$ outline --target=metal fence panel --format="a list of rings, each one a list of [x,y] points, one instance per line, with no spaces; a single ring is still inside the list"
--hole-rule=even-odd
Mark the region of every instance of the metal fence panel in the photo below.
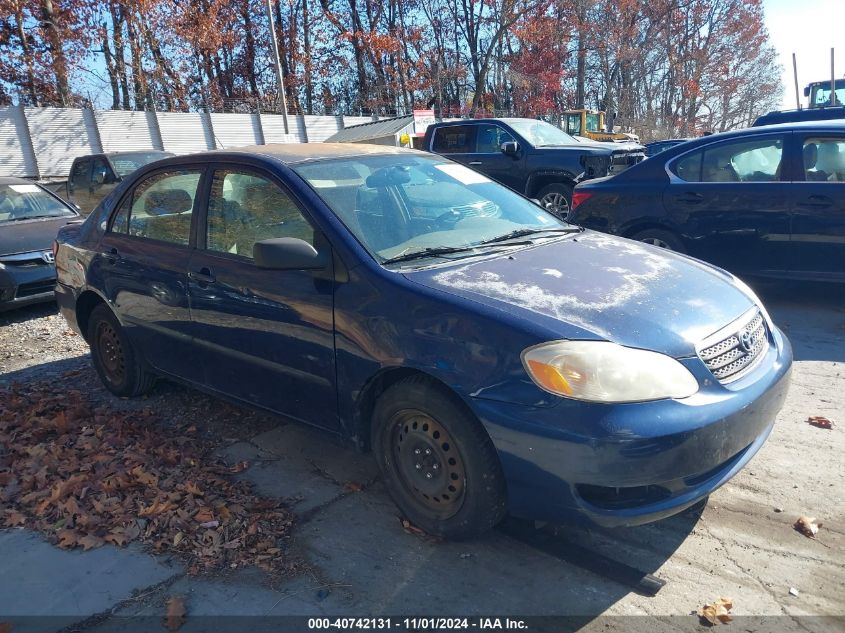
[[[34,152],[37,158],[38,170],[41,177],[67,177],[74,158],[78,156],[102,152],[92,112],[81,109],[44,107],[46,108],[24,108]]]
[[[204,113],[171,113],[157,112],[156,117],[163,142],[164,150],[179,154],[186,154],[215,149],[212,131],[208,123],[208,116]]]
[[[20,106],[10,106],[0,109],[0,176],[38,177],[37,164],[27,128],[23,110]]]
[[[342,128],[337,117],[333,116],[307,115],[303,115],[308,142],[321,142],[333,135]]]
[[[377,120],[377,118],[373,116],[348,116],[344,115],[342,118],[342,126],[343,128],[366,123],[370,123]]]
[[[124,151],[162,150],[154,112],[122,111],[108,110],[106,111],[96,111],[95,116],[101,142],[105,152]]]
[[[258,144],[262,144],[262,138],[260,122],[253,114],[229,113],[212,113],[210,116],[216,144],[220,149],[239,147]]]
[[[288,115],[289,133],[285,135],[283,117],[277,114],[271,114],[261,113],[260,120],[265,143],[269,144],[276,143],[303,143],[307,141],[304,119],[300,116]]]

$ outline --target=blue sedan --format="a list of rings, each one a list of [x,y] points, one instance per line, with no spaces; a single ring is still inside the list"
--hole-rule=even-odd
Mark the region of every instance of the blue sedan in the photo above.
[[[792,358],[790,344],[749,288],[726,272],[676,253],[568,225],[527,199],[465,167],[433,154],[364,145],[311,144],[255,147],[166,159],[130,175],[80,226],[64,228],[59,235],[57,297],[65,318],[90,344],[94,365],[106,387],[119,396],[143,395],[160,375],[324,429],[374,453],[394,501],[409,520],[432,534],[464,539],[489,529],[507,513],[539,520],[582,520],[608,526],[636,525],[670,516],[696,503],[734,476],[764,444],[786,395]]]

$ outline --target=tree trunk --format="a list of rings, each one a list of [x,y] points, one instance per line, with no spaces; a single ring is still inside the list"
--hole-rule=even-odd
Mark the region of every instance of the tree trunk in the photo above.
[[[68,106],[70,99],[66,58],[63,51],[62,42],[51,0],[41,0],[42,26],[45,30],[48,47],[52,58],[51,65],[55,77],[58,100],[61,106]]]

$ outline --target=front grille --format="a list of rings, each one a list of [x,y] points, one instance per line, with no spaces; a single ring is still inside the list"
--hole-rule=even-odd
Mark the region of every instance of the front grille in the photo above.
[[[724,384],[738,379],[750,371],[765,354],[769,345],[769,337],[765,321],[761,312],[757,309],[749,319],[742,319],[738,327],[724,338],[718,337],[716,342],[706,342],[704,347],[700,349],[699,356],[720,383]]]
[[[19,285],[16,295],[19,298],[23,298],[53,291],[56,284],[55,280],[43,281],[23,284]]]

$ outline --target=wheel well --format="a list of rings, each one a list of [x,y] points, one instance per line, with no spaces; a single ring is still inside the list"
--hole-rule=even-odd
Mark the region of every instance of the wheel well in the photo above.
[[[476,416],[464,401],[450,387],[440,380],[422,371],[410,368],[397,367],[382,370],[368,381],[360,393],[356,404],[354,416],[355,440],[360,449],[367,452],[371,451],[371,428],[372,414],[379,396],[396,383],[407,378],[414,376],[422,377],[441,389],[458,405],[474,417]]]
[[[679,234],[671,228],[659,223],[653,222],[644,222],[627,227],[622,233],[622,237],[630,238],[640,232],[647,230],[657,230],[666,231],[680,238]]]
[[[574,189],[575,183],[562,174],[543,174],[532,177],[529,181],[527,195],[530,197],[536,196],[545,186],[552,184],[562,184]]]
[[[76,317],[78,326],[83,337],[87,340],[88,320],[93,309],[100,304],[105,304],[104,300],[94,292],[90,291],[85,291],[79,297],[76,304]]]

